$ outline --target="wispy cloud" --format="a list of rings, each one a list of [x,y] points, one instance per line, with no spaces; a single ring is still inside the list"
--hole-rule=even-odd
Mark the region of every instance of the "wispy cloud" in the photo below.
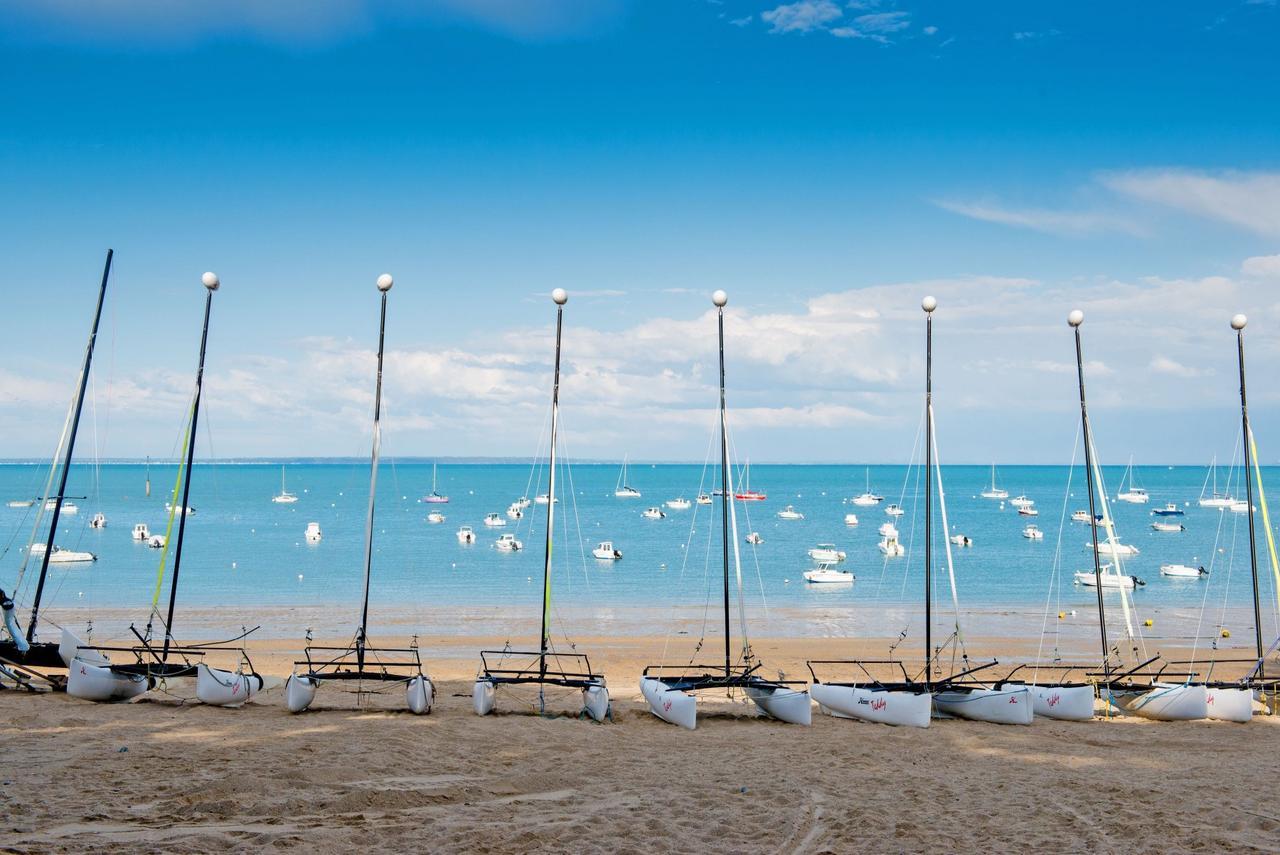
[[[869,40],[884,44],[890,43],[889,37],[910,27],[910,14],[903,11],[869,11],[846,19],[844,10],[831,0],[798,0],[761,13],[760,18],[771,26],[769,32],[774,34],[805,33],[824,31],[838,38]],[[848,9],[859,11],[877,8],[879,4],[855,1],[847,4]]]
[[[902,31],[910,26],[909,16],[907,12],[895,11],[866,14],[855,17],[849,25],[831,28],[831,35],[842,38],[860,38],[888,44],[890,35]]]
[[[1155,355],[1149,363],[1150,370],[1156,373],[1185,378],[1191,378],[1208,376],[1214,373],[1211,369],[1194,368],[1163,355]]]
[[[781,5],[771,10],[761,12],[761,19],[770,25],[769,32],[777,34],[792,33],[803,33],[827,29],[832,22],[841,18],[843,14],[840,8],[831,0],[797,0],[797,2]]]
[[[950,200],[935,200],[934,204],[946,210],[972,219],[1029,229],[1059,236],[1076,237],[1102,233],[1120,232],[1138,236],[1145,234],[1145,230],[1133,221],[1117,215],[1099,212],[1073,212],[1036,208],[1013,208],[990,202],[962,202]]]
[[[1245,277],[1255,279],[1271,279],[1280,280],[1280,255],[1250,257],[1242,263],[1241,272]]]
[[[1122,195],[1238,226],[1268,237],[1280,236],[1280,172],[1234,172],[1211,173],[1180,169],[1155,169],[1104,174],[1100,179],[1105,186]]]

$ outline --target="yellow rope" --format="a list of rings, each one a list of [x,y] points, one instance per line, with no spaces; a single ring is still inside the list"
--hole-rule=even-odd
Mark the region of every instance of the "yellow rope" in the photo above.
[[[1268,508],[1265,496],[1254,436],[1251,427],[1249,433],[1249,441],[1258,489],[1258,496],[1271,562],[1272,571],[1276,584],[1277,604],[1280,608],[1280,561],[1277,557],[1277,550],[1273,532],[1269,518]]]
[[[171,499],[164,544],[158,569],[155,591],[153,597],[152,607],[153,611],[157,609],[162,590],[174,521],[179,508],[178,504],[185,471],[185,463],[180,461]],[[186,449],[190,437],[191,421],[189,417],[181,448]],[[194,399],[191,409],[194,413]],[[183,508],[181,512],[185,513],[187,509]]]

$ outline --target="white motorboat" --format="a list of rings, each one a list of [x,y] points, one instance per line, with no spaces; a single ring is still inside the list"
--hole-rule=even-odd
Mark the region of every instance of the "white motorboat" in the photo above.
[[[991,499],[1000,500],[1007,499],[1009,495],[1007,490],[997,487],[996,482],[996,470],[994,462],[991,467],[991,486],[981,492],[981,496],[986,499]]]
[[[85,551],[77,551],[65,549],[55,545],[49,557],[49,563],[75,563],[92,562],[97,560],[97,556],[93,553]],[[44,556],[46,549],[46,544],[37,542],[31,545],[30,552],[31,556]]]
[[[822,543],[808,550],[807,555],[815,561],[827,564],[832,564],[846,559],[846,552],[838,550],[834,544],[826,543]]]
[[[534,502],[539,505],[547,505],[549,501],[548,494],[543,493],[536,496]],[[556,505],[561,501],[558,497],[555,500]]]
[[[306,527],[304,535],[307,542],[312,543],[317,543],[321,541],[323,536],[319,522],[309,522]]]
[[[878,534],[884,537],[898,537],[899,533],[892,521],[888,521],[881,524],[878,528]]]
[[[61,514],[65,515],[74,514],[78,514],[79,508],[75,503],[64,500],[61,507]],[[49,511],[54,510],[55,500],[50,499],[45,502],[44,510]]]
[[[298,497],[287,490],[285,484],[285,469],[282,465],[281,470],[281,492],[272,498],[272,503],[285,504],[290,504],[298,502]]]
[[[1129,503],[1138,504],[1144,504],[1149,502],[1149,495],[1144,488],[1133,488],[1117,494],[1117,500]]]
[[[148,526],[144,523],[138,523],[133,527],[131,535],[132,539],[136,541],[146,541],[151,537]]]
[[[1006,684],[999,688],[987,688],[974,686],[950,685],[933,693],[934,707],[940,712],[957,717],[1000,724],[1027,725],[1032,723],[1035,711],[1031,693],[1025,685]]]
[[[971,547],[973,543],[972,539],[965,535],[961,534],[954,534],[949,539],[953,545],[964,547]]]
[[[748,544],[755,545],[763,544],[764,540],[758,532],[753,531],[746,536],[745,540]]]
[[[477,536],[473,529],[470,525],[462,525],[456,533],[456,537],[461,544],[473,544],[477,541]]]
[[[1171,502],[1166,504],[1163,508],[1152,509],[1151,514],[1158,516],[1175,516],[1180,517],[1185,515],[1185,511],[1179,507],[1176,503]]]
[[[521,550],[523,546],[522,542],[516,539],[514,535],[509,533],[504,533],[494,542],[494,547],[500,551],[509,552],[513,552]]]
[[[1104,555],[1124,557],[1136,556],[1140,554],[1140,550],[1134,546],[1117,542],[1113,543],[1109,541],[1099,541],[1097,545],[1097,550],[1099,555]],[[1093,543],[1087,542],[1084,547],[1088,549],[1093,548]]]
[[[506,515],[509,519],[516,520],[522,519],[524,515],[524,509],[517,503],[512,503],[506,511]]]
[[[1172,533],[1182,532],[1186,527],[1179,523],[1169,523],[1156,521],[1152,523],[1151,527],[1154,531]]]
[[[1018,508],[1018,514],[1024,516],[1031,517],[1035,517],[1039,515],[1039,511],[1033,506],[1026,506]]]
[[[1071,515],[1072,522],[1089,523],[1089,514],[1087,510],[1076,510]]]
[[[1132,590],[1137,587],[1145,585],[1144,581],[1130,574],[1117,574],[1113,572],[1108,572],[1107,568],[1111,565],[1104,565],[1104,570],[1101,576],[1101,587],[1106,588],[1112,588],[1128,590]],[[1097,578],[1093,571],[1079,571],[1074,574],[1075,584],[1091,587],[1097,587]]]
[[[104,529],[107,525],[107,519],[103,513],[99,512],[94,515],[90,522],[90,527],[96,529]]]
[[[647,519],[660,519],[665,518],[665,514],[660,508],[655,506],[656,507],[651,507],[642,512],[642,516]]]
[[[512,507],[516,507],[522,510],[529,508],[533,502],[525,496],[524,496],[512,503]],[[545,505],[545,502],[541,503]]]
[[[667,508],[675,510],[685,510],[690,508],[693,504],[687,499],[679,496],[678,498],[664,502]]]
[[[1025,495],[1019,495],[1019,496],[1009,500],[1009,504],[1014,507],[1019,509],[1032,506],[1036,503]]]
[[[497,513],[489,513],[484,517],[483,524],[488,527],[506,527],[506,521],[503,516]]]
[[[792,505],[788,505],[782,510],[777,512],[776,516],[780,519],[787,520],[803,520],[804,516],[802,512],[796,511]]]
[[[885,509],[886,514],[892,517],[900,517],[904,515],[904,510],[897,504],[890,504]]]
[[[601,541],[592,552],[593,556],[597,559],[604,560],[615,560],[622,559],[623,555],[621,551],[615,548],[612,541]]]
[[[1194,567],[1178,564],[1165,564],[1160,567],[1161,575],[1170,577],[1183,578],[1200,578],[1209,576],[1208,570],[1202,566]]]
[[[432,511],[427,514],[426,521],[431,524],[438,524],[446,521],[446,515],[438,511]]]
[[[176,508],[169,502],[165,502],[165,508],[166,512],[173,513],[182,513],[188,516],[196,514],[196,509],[192,507],[177,506]]]
[[[150,536],[146,542],[147,546],[154,549],[160,549],[164,548],[167,542],[165,535],[156,534]]]
[[[712,504],[712,497],[705,493],[701,493],[697,496],[696,501],[698,505],[708,505]]]
[[[7,502],[7,507],[18,509],[30,508],[35,504],[35,500],[14,500]]]
[[[1250,511],[1250,507],[1247,501],[1233,501],[1228,507],[1231,512],[1238,513],[1247,513]],[[1256,505],[1252,510],[1257,511]]]
[[[856,514],[850,513],[844,516],[844,524],[847,526],[858,526],[858,518]]]
[[[630,486],[628,482],[628,460],[625,454],[624,459],[618,480],[615,489],[614,497],[625,498],[638,498],[642,495],[640,491]]]
[[[854,581],[856,576],[851,572],[837,569],[829,563],[822,563],[816,568],[804,572],[803,577],[806,582],[815,584],[850,583]]]
[[[1022,532],[1022,536],[1025,538],[1035,540],[1044,540],[1044,534],[1035,524],[1030,524],[1025,527]]]
[[[905,549],[898,539],[898,534],[895,528],[892,534],[884,536],[877,546],[884,555],[891,557],[897,557],[905,555]]]

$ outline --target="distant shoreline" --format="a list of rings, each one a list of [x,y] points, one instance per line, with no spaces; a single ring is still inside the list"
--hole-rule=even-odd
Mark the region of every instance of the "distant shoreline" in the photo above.
[[[284,466],[369,465],[368,457],[228,457],[194,460],[196,466]],[[382,464],[387,465],[516,466],[546,465],[546,458],[516,457],[440,457],[397,456],[381,458]],[[843,467],[849,468],[914,466],[919,464],[906,462],[814,462],[753,461],[752,465],[759,467]],[[97,461],[76,460],[72,466],[177,466],[178,458],[110,458]],[[1134,468],[1140,470],[1209,469],[1209,463],[1134,463]],[[630,466],[703,466],[704,461],[684,460],[630,460]],[[1019,469],[1049,467],[1060,468],[1083,465],[1064,462],[1050,463],[1016,463],[998,464],[998,469]],[[0,466],[49,466],[49,459],[25,458],[0,458]],[[586,466],[617,467],[621,463],[618,459],[570,458],[573,465]],[[954,462],[943,464],[943,469],[989,468],[990,462]],[[1109,468],[1124,468],[1127,462],[1113,462],[1099,464]],[[1263,469],[1275,468],[1280,465],[1263,463]]]

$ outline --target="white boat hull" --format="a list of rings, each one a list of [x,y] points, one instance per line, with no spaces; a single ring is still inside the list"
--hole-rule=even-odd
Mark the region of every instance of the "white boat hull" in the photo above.
[[[290,712],[297,713],[307,710],[314,700],[318,686],[318,681],[311,677],[292,673],[285,685],[286,705]]]
[[[1185,721],[1205,719],[1209,714],[1206,687],[1202,684],[1156,684],[1152,687],[1129,690],[1105,689],[1108,702],[1123,713],[1160,721]]]
[[[484,716],[492,712],[496,706],[496,685],[488,680],[478,680],[474,683],[472,697],[474,710],[479,715]]]
[[[660,681],[650,678],[642,678],[640,685],[642,694],[649,704],[652,713],[664,721],[692,730],[696,729],[697,705],[695,696],[679,691],[670,689]]]
[[[1025,686],[997,689],[978,688],[962,690],[947,690],[933,693],[934,705],[942,713],[972,720],[1000,724],[1031,725],[1034,715],[1034,708],[1030,690]]]
[[[834,714],[872,722],[897,726],[928,727],[932,710],[932,696],[927,692],[912,692],[815,683],[810,688],[811,697],[824,709]]]
[[[1031,696],[1034,715],[1058,720],[1077,721],[1088,721],[1094,719],[1096,698],[1093,686],[1089,685],[1027,685]]]
[[[212,668],[202,662],[197,667],[196,696],[201,703],[217,706],[236,707],[248,702],[263,686],[262,678],[254,673],[249,675]]]
[[[149,686],[148,680],[143,676],[118,674],[112,672],[108,666],[77,659],[70,662],[66,692],[71,697],[98,702],[106,702],[127,700],[142,694],[148,690]]]
[[[595,722],[602,722],[608,717],[610,709],[610,697],[607,687],[601,684],[586,687],[582,691],[583,709]]]
[[[1254,693],[1251,689],[1232,687],[1208,687],[1206,700],[1209,719],[1242,723],[1247,723],[1252,720],[1254,700]]]
[[[431,681],[423,675],[419,674],[410,680],[406,688],[406,701],[409,711],[416,715],[430,714],[435,696],[435,688]]]
[[[746,695],[766,714],[783,722],[807,726],[811,724],[812,704],[808,691],[792,689],[785,686],[747,686]]]
[[[61,633],[59,648],[59,655],[69,668],[75,659],[95,665],[108,665],[109,661],[106,656],[97,650],[89,649],[82,650],[78,649],[85,643],[69,630],[64,628]]]

